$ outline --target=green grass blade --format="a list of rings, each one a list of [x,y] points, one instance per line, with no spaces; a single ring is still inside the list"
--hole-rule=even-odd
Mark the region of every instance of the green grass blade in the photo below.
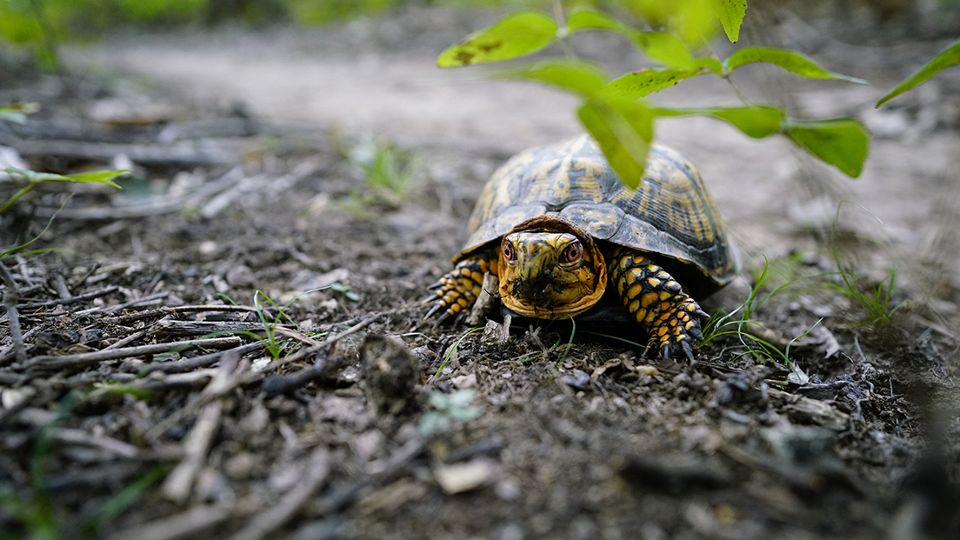
[[[941,52],[931,60],[877,101],[875,107],[879,108],[880,106],[898,96],[922,84],[935,75],[944,69],[960,63],[960,39]]]
[[[170,467],[166,465],[157,465],[104,503],[85,524],[84,528],[88,534],[95,536],[107,525],[117,517],[138,502],[150,487],[156,483],[166,475]]]
[[[454,67],[508,60],[534,53],[544,48],[555,40],[558,28],[556,24],[550,17],[536,12],[522,12],[505,17],[490,27],[475,33],[459,44],[449,47],[440,54],[437,60],[438,67]]]

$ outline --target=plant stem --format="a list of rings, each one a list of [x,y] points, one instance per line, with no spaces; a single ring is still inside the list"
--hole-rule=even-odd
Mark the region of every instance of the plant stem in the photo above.
[[[9,210],[17,201],[25,196],[29,193],[36,187],[37,183],[33,182],[29,182],[8,199],[1,204],[0,205],[0,214],[2,214]]]

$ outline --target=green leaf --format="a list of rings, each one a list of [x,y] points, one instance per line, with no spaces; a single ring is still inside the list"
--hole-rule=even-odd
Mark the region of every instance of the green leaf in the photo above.
[[[575,12],[568,18],[566,28],[571,33],[588,30],[601,30],[619,33],[627,37],[651,59],[668,66],[689,69],[694,66],[693,58],[689,49],[683,41],[675,35],[664,32],[646,32],[636,30],[601,12],[589,10]]]
[[[788,120],[785,124],[785,132],[792,141],[827,163],[836,167],[846,175],[855,178],[861,174],[869,150],[869,134],[859,122],[851,119],[837,119],[825,121],[798,121]]]
[[[875,107],[879,107],[888,101],[901,94],[912,89],[926,81],[941,71],[946,68],[960,63],[960,41],[957,41],[941,52],[931,60],[885,95],[876,103]]]
[[[812,79],[823,79],[842,80],[858,84],[868,84],[864,80],[825,70],[810,58],[800,53],[782,49],[767,47],[749,47],[738,50],[723,62],[724,73],[728,74],[742,66],[755,63],[770,63],[799,76]]]
[[[723,64],[714,56],[709,56],[699,57],[694,59],[694,65],[699,68],[706,69],[712,73],[719,76],[724,76],[724,71]]]
[[[738,42],[740,29],[747,10],[747,0],[714,0],[714,8],[726,35],[731,43]]]
[[[625,34],[632,31],[629,27],[612,17],[604,13],[591,10],[581,10],[573,13],[567,18],[566,27],[570,33],[587,30],[603,30],[617,32]]]
[[[121,176],[128,174],[127,170],[104,170],[102,171],[96,171],[81,173],[70,174],[65,176],[65,181],[81,183],[98,183],[110,186],[114,188],[122,190],[122,186],[112,181]]]
[[[586,101],[578,110],[578,115],[582,123],[598,144],[611,166],[624,184],[631,188],[637,188],[642,180],[649,147],[653,139],[653,111],[643,104],[632,100],[610,96],[597,96]]]
[[[22,124],[26,122],[26,116],[17,106],[0,106],[0,121],[7,121]]]
[[[557,26],[552,19],[542,14],[533,12],[521,12],[504,18],[488,28],[475,33],[459,44],[449,47],[438,56],[437,63],[438,67],[453,67],[508,60],[537,52],[548,45],[556,38]]]
[[[63,175],[52,173],[40,172],[24,169],[9,167],[4,170],[11,174],[20,176],[27,179],[31,183],[58,182],[91,183],[98,183],[107,185],[121,190],[123,187],[111,180],[129,173],[124,170],[112,170],[96,171]]]
[[[694,115],[711,117],[728,123],[747,135],[754,138],[762,138],[780,133],[786,117],[785,113],[778,108],[766,106],[744,106],[738,107],[684,108],[659,108],[654,111],[657,116],[669,117],[688,116]]]
[[[623,75],[607,84],[604,93],[631,99],[637,99],[675,85],[681,80],[704,74],[701,70],[668,69],[657,69],[649,68]]]
[[[679,38],[672,34],[661,32],[646,32],[634,31],[629,35],[635,43],[650,59],[671,67],[683,69],[690,69],[695,66],[693,56],[686,44]]]
[[[596,65],[588,62],[572,60],[552,60],[535,64],[529,67],[512,70],[505,70],[502,75],[509,78],[518,78],[536,81],[550,85],[587,97],[595,94],[607,85],[607,77],[604,71]]]

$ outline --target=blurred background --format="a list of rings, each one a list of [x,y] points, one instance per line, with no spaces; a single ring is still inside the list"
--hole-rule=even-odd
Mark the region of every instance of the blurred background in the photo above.
[[[125,511],[117,538],[156,518],[177,530],[183,506],[210,502],[210,523],[232,526],[300,486],[305,452],[331,449],[331,485],[309,503],[300,538],[404,536],[415,537],[599,537],[600,526],[652,538],[707,537],[747,538],[878,537],[915,538],[925,511],[956,521],[939,460],[916,485],[906,482],[933,423],[934,395],[952,423],[950,450],[956,456],[958,394],[955,389],[960,281],[960,66],[875,109],[877,98],[960,37],[960,0],[752,0],[736,46],[720,35],[704,48],[722,58],[747,45],[782,47],[804,53],[828,70],[867,80],[869,84],[802,79],[771,65],[747,65],[728,78],[697,76],[648,98],[662,106],[777,105],[797,119],[856,118],[873,136],[863,175],[851,180],[779,136],[758,140],[710,118],[659,119],[655,136],[697,164],[744,256],[744,283],[762,285],[758,275],[768,267],[767,298],[783,284],[799,285],[764,306],[748,329],[795,357],[788,363],[758,361],[732,336],[704,347],[696,369],[667,362],[656,377],[633,370],[646,362],[641,346],[573,341],[572,336],[519,330],[507,345],[460,328],[428,328],[422,322],[426,286],[444,273],[466,237],[465,223],[485,180],[504,160],[522,149],[579,134],[575,98],[545,86],[499,78],[499,66],[438,69],[435,58],[445,48],[517,9],[534,9],[560,18],[579,6],[597,6],[637,26],[654,1],[148,0],[0,0],[0,104],[27,104],[24,122],[0,121],[0,169],[16,167],[64,174],[106,168],[127,170],[122,191],[91,184],[44,184],[0,216],[0,248],[39,237],[54,253],[9,258],[20,296],[27,354],[50,356],[181,338],[206,324],[244,324],[253,348],[269,325],[261,319],[167,320],[170,305],[289,301],[288,332],[305,342],[359,325],[403,339],[417,389],[404,400],[474,388],[489,413],[404,465],[408,442],[423,451],[415,418],[367,413],[359,370],[360,333],[330,354],[347,367],[314,383],[306,376],[286,395],[269,395],[257,381],[226,395],[223,428],[197,482],[171,495],[147,485],[112,508],[100,527]],[[191,371],[192,383],[143,375],[142,367],[173,372],[183,350],[66,367],[54,378],[15,361],[13,345],[0,352],[3,399],[0,419],[16,419],[4,433],[0,477],[39,492],[33,448],[67,390],[110,384],[68,424],[75,433],[43,448],[58,459],[46,478],[56,509],[73,516],[99,515],[98,504],[157,462],[171,465],[186,434],[211,368]],[[575,55],[600,63],[611,77],[652,65],[629,41],[612,33],[586,32],[533,58]],[[478,457],[484,476],[461,492],[435,486],[433,469]],[[121,442],[125,468],[86,447],[105,433]],[[719,441],[736,451],[724,462],[736,479],[695,468],[717,458]],[[631,454],[690,457],[676,467],[606,457]],[[742,283],[708,309],[717,315],[740,304],[750,291]],[[342,511],[360,524],[348,534],[321,528]],[[22,187],[0,172],[0,201]],[[244,348],[244,362],[269,363],[266,352]],[[0,521],[32,531],[30,519],[0,514]],[[493,530],[488,513],[517,520]],[[324,461],[312,488],[320,492],[327,472]],[[140,401],[138,384],[163,398]],[[797,420],[797,403],[817,405]],[[401,463],[400,480],[383,463]]]

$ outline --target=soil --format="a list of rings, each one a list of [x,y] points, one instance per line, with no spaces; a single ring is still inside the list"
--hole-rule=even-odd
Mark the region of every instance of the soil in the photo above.
[[[851,181],[777,140],[753,141],[707,119],[688,119],[658,123],[658,137],[698,164],[744,256],[742,280],[704,303],[720,322],[737,320],[766,260],[770,264],[749,322],[725,326],[766,341],[781,352],[759,359],[751,338],[729,332],[700,347],[696,364],[662,360],[644,349],[642,332],[571,328],[568,324],[436,326],[425,320],[427,287],[446,271],[466,236],[465,221],[486,177],[509,155],[529,145],[555,141],[577,132],[572,100],[542,87],[490,80],[482,70],[439,71],[432,66],[436,51],[494,17],[492,13],[429,8],[317,32],[219,30],[212,34],[124,36],[67,51],[72,73],[63,79],[22,79],[0,94],[3,102],[30,97],[44,106],[26,126],[2,127],[0,141],[36,168],[67,173],[87,166],[132,168],[124,192],[86,186],[44,188],[2,220],[4,247],[28,240],[57,214],[38,243],[56,251],[4,258],[18,290],[17,310],[27,358],[17,358],[6,309],[0,338],[0,532],[14,538],[52,528],[62,537],[165,538],[209,536],[319,538],[957,538],[960,534],[960,426],[957,372],[960,109],[954,72],[876,112],[871,103],[895,80],[943,45],[935,40],[873,51],[904,59],[899,66],[857,61],[836,41],[817,52],[817,60],[876,82],[876,87],[800,82],[770,70],[748,70],[734,88],[721,80],[692,80],[662,94],[662,104],[736,104],[738,91],[808,117],[859,116],[875,133],[864,177]],[[612,72],[640,62],[624,44],[597,38],[581,45],[587,53],[603,50]],[[893,266],[897,284],[879,314],[850,293],[880,287]],[[763,44],[792,33],[789,19],[779,31],[747,38]],[[393,162],[380,177],[364,160],[372,154]]]

